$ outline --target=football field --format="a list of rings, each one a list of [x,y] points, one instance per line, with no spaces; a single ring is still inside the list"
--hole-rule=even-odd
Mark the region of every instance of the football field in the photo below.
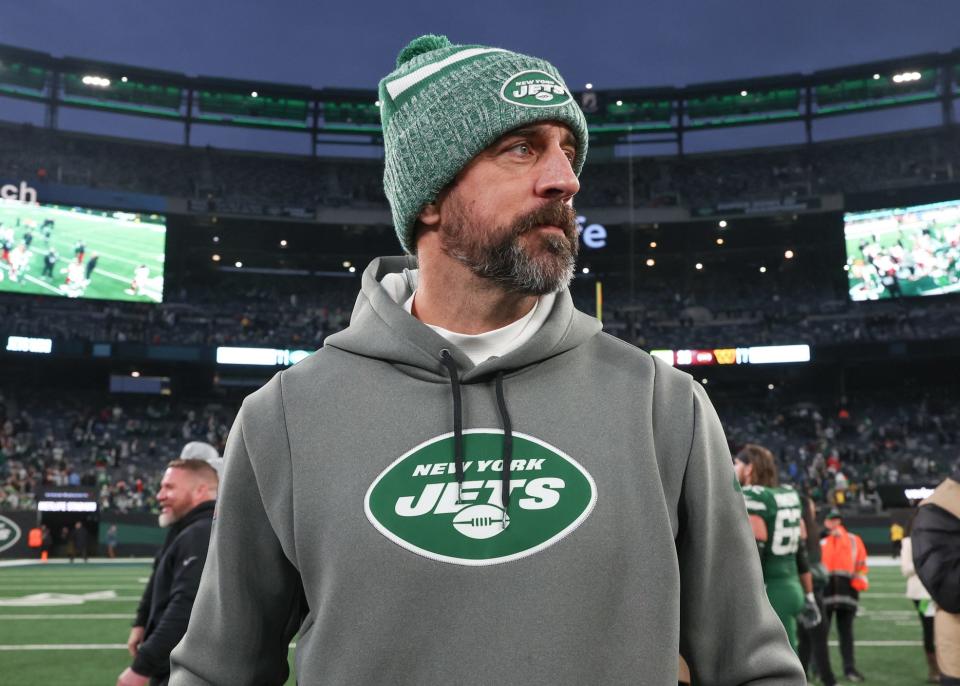
[[[115,683],[117,675],[131,662],[125,644],[136,607],[150,571],[149,565],[142,563],[92,563],[34,565],[0,568],[0,682],[7,686],[48,683],[90,686]],[[862,596],[861,613],[855,623],[857,665],[869,684],[880,686],[918,686],[925,683],[926,667],[922,648],[920,624],[910,601],[903,596],[905,585],[897,566],[872,566],[871,589]],[[842,672],[835,634],[832,638],[834,671]],[[291,675],[288,684],[296,683]]]
[[[166,231],[162,218],[151,220],[147,217],[126,213],[116,213],[27,204],[3,200],[0,204],[0,225],[13,234],[9,260],[0,262],[0,291],[43,295],[121,300],[136,302],[158,302],[162,301]],[[25,268],[16,269],[16,252],[24,243],[24,235],[29,230],[33,235],[27,252]],[[70,275],[68,267],[76,261],[74,250],[79,240],[85,245],[83,261],[77,275]],[[44,274],[44,259],[50,249],[55,251],[57,260],[51,274]],[[141,265],[148,270],[136,292],[131,287],[136,271]],[[95,254],[98,260],[87,282],[85,269]],[[53,220],[53,225],[48,237],[43,225],[45,220]]]

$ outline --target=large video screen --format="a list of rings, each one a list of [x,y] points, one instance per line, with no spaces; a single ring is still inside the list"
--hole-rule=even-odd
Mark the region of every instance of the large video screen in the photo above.
[[[928,296],[960,292],[960,200],[915,206],[844,214],[849,293],[852,300],[859,301],[912,296]]]
[[[166,226],[166,218],[162,215],[98,210],[86,208],[24,203],[14,200],[0,200],[0,291],[77,298],[87,298],[160,303],[163,297]]]

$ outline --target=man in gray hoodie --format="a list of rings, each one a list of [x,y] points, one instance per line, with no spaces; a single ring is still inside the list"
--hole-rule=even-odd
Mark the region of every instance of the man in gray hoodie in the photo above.
[[[378,258],[366,269],[350,325],[309,358],[280,374],[245,400],[230,435],[210,551],[186,637],[172,654],[171,684],[283,684],[287,676],[287,647],[296,634],[296,671],[300,684],[511,684],[564,686],[677,683],[677,653],[687,658],[694,684],[804,685],[804,674],[763,591],[761,570],[722,429],[705,392],[691,378],[602,331],[597,320],[575,310],[568,289],[579,244],[572,202],[589,141],[584,117],[556,69],[546,61],[495,48],[453,45],[443,37],[423,36],[406,47],[379,88],[385,147],[385,188],[405,257]]]

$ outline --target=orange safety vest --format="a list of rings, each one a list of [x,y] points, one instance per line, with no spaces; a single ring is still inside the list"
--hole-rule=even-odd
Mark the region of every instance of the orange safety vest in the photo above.
[[[33,548],[37,548],[42,546],[42,529],[38,527],[29,530],[28,535],[28,547]]]
[[[858,591],[865,591],[868,587],[867,551],[859,535],[849,533],[843,526],[839,526],[821,541],[821,561],[830,575],[847,577],[851,579],[851,586]]]

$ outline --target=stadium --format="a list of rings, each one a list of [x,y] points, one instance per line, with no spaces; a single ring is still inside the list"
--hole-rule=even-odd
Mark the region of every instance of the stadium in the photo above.
[[[0,114],[0,672],[2,683],[110,683],[130,663],[125,641],[165,531],[157,525],[158,493],[166,465],[190,441],[209,442],[221,455],[242,401],[277,373],[301,363],[349,324],[364,268],[378,256],[400,254],[386,195],[379,96],[375,89],[316,88],[173,72],[0,45],[0,102],[27,108],[43,121],[29,123]],[[571,292],[577,308],[599,320],[604,331],[693,376],[717,408],[731,455],[756,442],[776,455],[782,481],[813,500],[819,523],[834,509],[870,552],[870,589],[860,597],[856,641],[858,667],[872,684],[926,684],[927,672],[920,621],[905,591],[890,526],[909,527],[917,506],[953,470],[960,446],[960,105],[960,48],[808,73],[654,88],[573,88],[573,97],[586,115],[591,149],[576,200],[580,250]],[[689,140],[701,131],[745,131],[787,123],[803,131],[803,143],[689,153]],[[929,126],[823,140],[816,135],[823,123],[918,109],[931,114]],[[195,144],[196,131],[202,129],[272,131],[303,144],[301,155]],[[176,130],[178,143],[70,130],[59,119],[73,112]],[[843,683],[838,636],[830,635],[833,667]],[[87,533],[85,550],[78,550],[72,531],[78,523]]]

